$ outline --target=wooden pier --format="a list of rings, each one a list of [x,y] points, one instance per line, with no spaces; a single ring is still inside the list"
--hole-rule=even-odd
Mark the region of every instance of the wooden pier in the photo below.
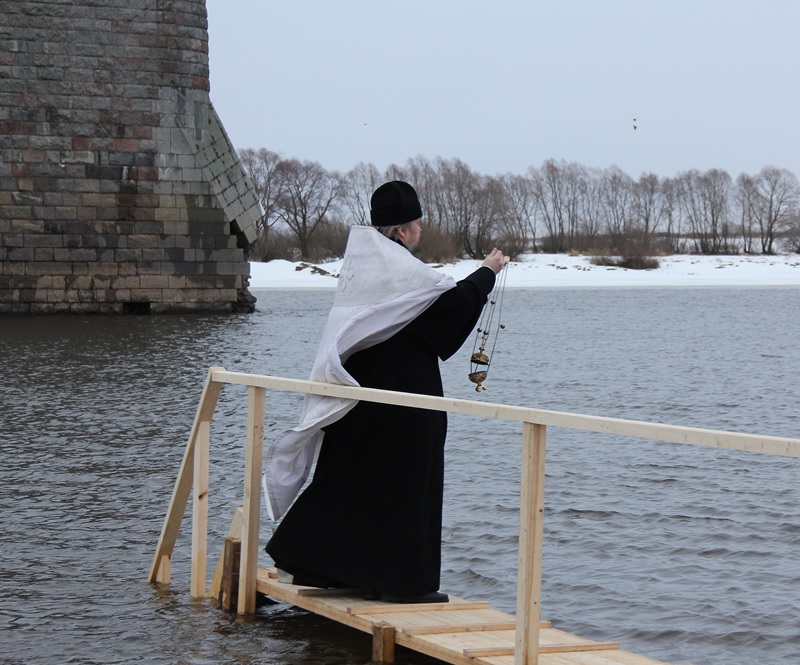
[[[595,642],[554,628],[540,617],[544,504],[545,435],[547,426],[760,453],[800,457],[800,439],[753,435],[567,413],[257,375],[229,372],[222,368],[210,368],[153,559],[148,581],[169,584],[173,550],[190,495],[192,499],[192,541],[190,593],[195,597],[212,596],[241,614],[254,614],[258,593],[308,610],[373,635],[373,663],[394,663],[394,645],[407,647],[449,663],[465,665],[665,665],[659,661],[622,650],[617,642]],[[491,608],[491,604],[451,598],[450,603],[409,605],[364,600],[356,590],[328,590],[280,583],[274,570],[258,568],[261,477],[266,395],[266,389],[323,395],[522,422],[520,521],[517,585],[517,611],[515,617]],[[235,511],[224,547],[209,586],[207,582],[207,555],[210,425],[221,390],[227,384],[248,386],[248,401],[243,506]]]
[[[372,635],[372,663],[395,663],[395,646],[402,646],[454,665],[514,665],[516,644],[516,617],[492,608],[489,602],[472,602],[452,597],[449,603],[408,605],[363,600],[357,590],[320,589],[280,583],[275,569],[259,569],[257,579],[257,591],[271,598],[283,601]],[[622,650],[617,642],[596,642],[553,628],[549,622],[540,620],[538,653],[540,665],[664,665],[658,661]]]

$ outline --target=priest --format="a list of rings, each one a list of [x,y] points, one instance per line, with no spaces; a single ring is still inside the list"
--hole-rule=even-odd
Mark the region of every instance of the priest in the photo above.
[[[445,412],[307,395],[298,426],[279,437],[266,454],[264,480],[268,511],[275,521],[283,516],[266,549],[280,571],[279,579],[299,585],[360,588],[367,599],[410,603],[447,602],[447,595],[439,592],[440,580],[444,451],[447,423]],[[475,272],[457,283],[421,262],[414,255],[423,234],[421,205],[413,186],[398,180],[381,185],[371,197],[371,227],[359,226],[351,229],[334,300],[310,380],[440,396],[444,393],[438,363],[452,356],[472,333],[504,261],[501,251],[494,249]],[[315,461],[313,479],[296,499],[310,473]]]

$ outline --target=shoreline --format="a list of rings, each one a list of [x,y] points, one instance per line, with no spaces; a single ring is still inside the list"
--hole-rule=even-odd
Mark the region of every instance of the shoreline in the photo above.
[[[658,269],[641,270],[593,265],[589,256],[558,254],[531,254],[509,264],[505,282],[507,289],[597,289],[730,288],[800,288],[800,254],[711,256],[693,255],[675,255],[659,258],[661,265]],[[277,260],[265,263],[250,262],[250,290],[335,290],[342,259],[318,264]],[[462,260],[455,263],[429,265],[456,280],[462,279],[479,267],[481,262],[477,260]]]

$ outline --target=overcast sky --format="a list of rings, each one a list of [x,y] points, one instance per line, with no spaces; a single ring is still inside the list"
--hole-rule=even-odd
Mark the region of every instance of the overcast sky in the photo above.
[[[725,168],[734,178],[743,172],[753,174],[769,164],[800,173],[800,0],[403,0],[206,0],[209,15],[211,98],[236,148],[266,148],[288,157],[317,161],[330,170],[346,171],[362,161],[382,169],[416,156],[458,158],[483,174],[522,173],[550,158],[603,168],[614,165],[636,178],[645,171],[668,177],[689,169]]]

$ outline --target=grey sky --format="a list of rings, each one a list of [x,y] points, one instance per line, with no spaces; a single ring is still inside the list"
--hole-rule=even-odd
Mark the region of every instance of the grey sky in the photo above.
[[[459,158],[481,174],[520,173],[550,158],[603,168],[614,164],[635,178],[645,171],[668,177],[689,169],[723,168],[733,176],[756,172],[766,165],[788,168],[800,177],[800,1],[784,0],[446,0],[208,0],[212,100],[236,148],[268,148],[286,156],[320,162],[325,168],[346,171],[362,161],[384,168],[416,156]]]

